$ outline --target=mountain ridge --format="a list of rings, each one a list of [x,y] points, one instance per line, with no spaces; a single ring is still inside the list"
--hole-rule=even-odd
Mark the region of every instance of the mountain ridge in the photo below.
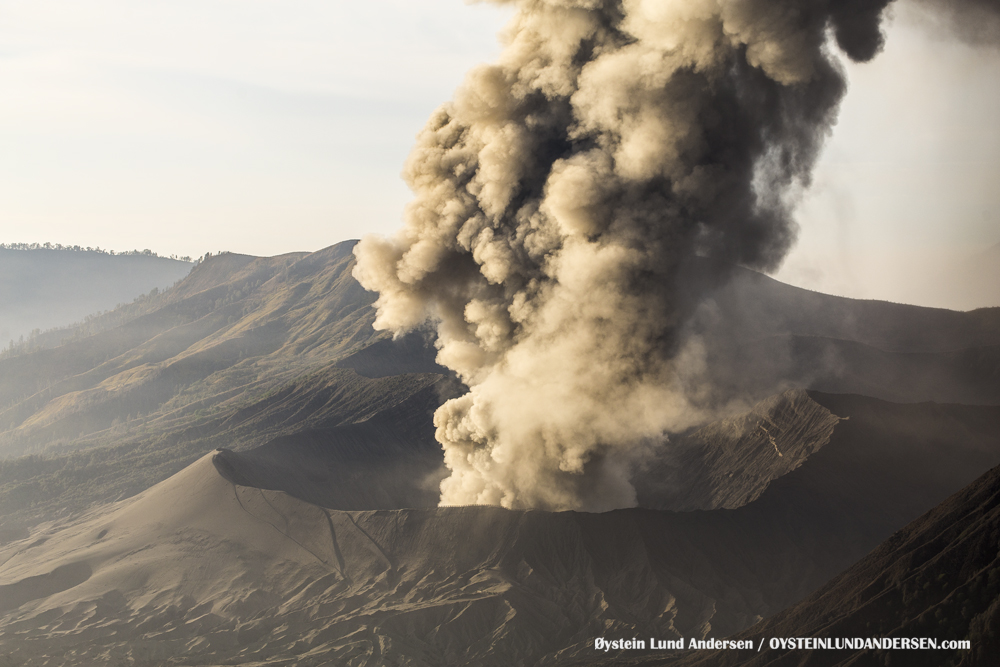
[[[340,397],[366,386],[360,375],[376,380],[402,373],[429,373],[438,379],[441,400],[456,394],[448,371],[435,363],[433,346],[420,332],[396,341],[372,329],[374,295],[363,290],[352,277],[354,240],[318,251],[263,258],[228,253],[207,257],[176,287],[93,320],[90,334],[79,330],[60,345],[0,361],[0,458],[41,455],[47,463],[0,463],[0,514],[12,525],[25,525],[51,511],[77,507],[85,499],[108,501],[166,477],[215,447],[247,450],[277,438],[340,426],[309,417],[310,407],[294,418],[279,417],[271,397],[283,391],[302,398],[304,406],[321,406],[326,399],[308,397],[301,387],[341,384]],[[1000,388],[1000,347],[948,352],[934,326],[911,326],[923,316],[959,330],[962,343],[977,344],[999,340],[1000,309],[966,314],[901,306],[891,308],[907,313],[907,328],[874,321],[863,336],[867,343],[813,337],[816,332],[847,336],[863,313],[883,305],[830,297],[779,284],[761,275],[741,269],[735,282],[711,292],[689,328],[706,341],[709,381],[753,402],[795,386],[842,392],[859,391],[892,400],[990,403]],[[105,491],[74,489],[72,479],[86,479],[88,466],[104,467],[114,458],[127,462],[134,484],[115,479]],[[427,426],[413,429],[417,450],[436,456],[429,425],[434,400],[425,403]],[[929,369],[938,373],[930,383],[904,382],[902,395],[885,378],[910,378]],[[413,379],[399,399],[425,391],[425,380]],[[807,314],[832,309],[842,317],[811,320]],[[406,503],[427,502],[424,493],[411,487]],[[268,417],[241,425],[248,410],[259,411]],[[883,352],[874,342],[893,349],[922,348],[931,352]],[[312,386],[306,377],[322,372],[328,379]],[[331,466],[310,457],[310,463],[333,474]],[[42,487],[55,491],[51,501],[43,501]],[[420,464],[429,476],[433,467],[429,458]],[[712,377],[711,369],[725,369],[725,377]],[[41,477],[18,476],[46,468]],[[360,376],[339,373],[337,369],[354,369]],[[929,342],[913,338],[929,330]],[[27,502],[37,508],[26,515]]]
[[[163,290],[183,279],[194,266],[193,262],[157,256],[149,251],[113,254],[95,251],[47,248],[18,249],[0,246],[0,345],[9,352],[34,343],[33,338],[50,329],[67,326],[123,303],[127,304],[153,290]],[[29,340],[18,344],[21,337]]]

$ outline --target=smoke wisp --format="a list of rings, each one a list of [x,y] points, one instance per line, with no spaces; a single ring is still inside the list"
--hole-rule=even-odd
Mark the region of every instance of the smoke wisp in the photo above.
[[[709,392],[700,378],[704,353],[697,341],[678,335],[695,304],[685,277],[695,268],[718,283],[735,263],[761,269],[775,269],[796,236],[790,209],[809,176],[847,86],[833,50],[860,62],[873,58],[882,46],[881,15],[889,0],[508,0],[516,9],[499,62],[473,70],[455,96],[429,119],[403,173],[415,196],[405,213],[405,225],[393,239],[366,237],[357,247],[356,279],[379,294],[376,328],[401,333],[430,324],[436,329],[439,362],[455,371],[471,390],[439,408],[434,420],[450,474],[441,485],[441,504],[497,504],[509,507],[599,510],[635,505],[631,469],[672,432],[700,422]]]

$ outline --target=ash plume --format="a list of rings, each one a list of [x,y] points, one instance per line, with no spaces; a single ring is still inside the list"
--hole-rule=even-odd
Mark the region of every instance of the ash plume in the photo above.
[[[982,46],[1000,46],[1000,0],[911,0],[911,4],[923,15],[924,20],[939,27],[970,44]]]
[[[669,434],[703,420],[710,390],[701,379],[705,351],[680,333],[695,304],[688,279],[692,266],[718,284],[735,264],[774,270],[796,237],[791,210],[832,127],[846,84],[834,52],[838,49],[856,62],[873,58],[882,47],[881,16],[889,0],[509,0],[516,8],[499,62],[473,70],[452,101],[439,108],[420,135],[403,174],[416,196],[406,210],[404,227],[391,239],[367,237],[357,247],[356,279],[378,294],[376,328],[401,333],[430,324],[437,330],[438,362],[454,370],[471,390],[439,408],[434,420],[450,474],[441,484],[442,505],[473,504],[596,511],[636,504],[630,471]]]

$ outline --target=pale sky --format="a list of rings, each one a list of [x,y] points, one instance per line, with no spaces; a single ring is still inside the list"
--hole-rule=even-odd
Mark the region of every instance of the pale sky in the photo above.
[[[496,58],[496,35],[510,11],[459,0],[197,0],[0,0],[0,233],[0,242],[46,242],[195,256],[220,250],[262,255],[315,249],[372,232],[388,234],[398,227],[409,193],[398,175],[415,136],[435,107],[449,98],[469,67]],[[905,292],[913,283],[913,267],[982,252],[1000,242],[1000,50],[966,47],[913,21],[902,8],[889,30],[887,49],[872,65],[847,66],[852,86],[809,193],[799,208],[800,242],[776,277],[807,287],[846,295],[920,301]]]
[[[491,6],[467,6],[460,0],[283,0],[0,0],[0,237],[0,241],[47,241],[115,249],[150,248],[161,254],[195,255],[223,250],[262,255],[316,249],[372,231],[388,233],[397,227],[409,192],[398,176],[415,136],[434,109],[450,97],[467,69],[500,53],[495,34],[505,21],[504,13]]]
[[[988,250],[993,262],[1000,261],[1000,132],[1000,48],[973,48],[920,21],[902,4],[890,26],[885,51],[870,64],[846,66],[851,84],[837,123],[816,171],[814,184],[796,213],[801,226],[799,242],[776,277],[787,282],[840,295],[947,306],[950,299],[934,294],[936,281],[964,267]],[[977,298],[959,301],[958,308],[999,304],[1000,284]],[[1000,271],[993,270],[992,280],[1000,282]]]

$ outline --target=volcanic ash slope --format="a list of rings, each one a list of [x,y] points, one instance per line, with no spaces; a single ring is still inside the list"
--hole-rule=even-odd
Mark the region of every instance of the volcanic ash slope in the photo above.
[[[697,517],[639,509],[601,514],[517,512],[485,507],[359,512],[330,511],[278,492],[236,485],[227,480],[226,454],[217,451],[135,498],[105,508],[74,524],[47,527],[0,550],[0,650],[18,665],[169,664],[499,665],[544,664],[588,652],[595,635],[704,636],[718,625],[733,632],[782,604],[764,590],[763,575],[716,548],[726,532],[698,525]]]
[[[271,499],[252,489],[234,487],[217,474],[210,454],[178,474],[129,500],[111,505],[74,524],[36,532],[31,539],[7,546],[0,557],[0,612],[8,615],[0,652],[36,664],[99,664],[125,648],[126,638],[133,653],[142,649],[147,638],[160,656],[229,649],[249,641],[239,622],[279,603],[293,604],[304,582],[322,580],[338,567],[327,516],[321,509],[274,494]]]
[[[693,462],[709,471],[695,480],[699,493],[672,498],[671,503],[736,508],[681,512],[633,509],[598,514],[510,511],[493,507],[406,509],[350,512],[326,509],[282,491],[247,486],[248,472],[264,471],[270,459],[220,449],[134,498],[101,508],[76,521],[40,526],[29,537],[0,547],[0,652],[21,666],[114,664],[197,665],[554,665],[596,660],[593,637],[724,638],[802,599],[901,527],[999,460],[1000,408],[893,404],[859,397],[790,393],[740,417],[693,434],[681,466]],[[733,483],[740,493],[720,496],[734,464],[750,476]],[[800,451],[788,446],[808,434],[812,444]]]
[[[868,638],[931,638],[939,641],[970,639],[972,649],[904,650],[775,650],[690,653],[674,663],[679,667],[786,667],[835,667],[900,664],[914,667],[1000,665],[1000,467],[995,468],[892,536],[871,553],[802,602],[745,631],[733,639],[769,637]],[[652,667],[662,661],[627,663]]]

